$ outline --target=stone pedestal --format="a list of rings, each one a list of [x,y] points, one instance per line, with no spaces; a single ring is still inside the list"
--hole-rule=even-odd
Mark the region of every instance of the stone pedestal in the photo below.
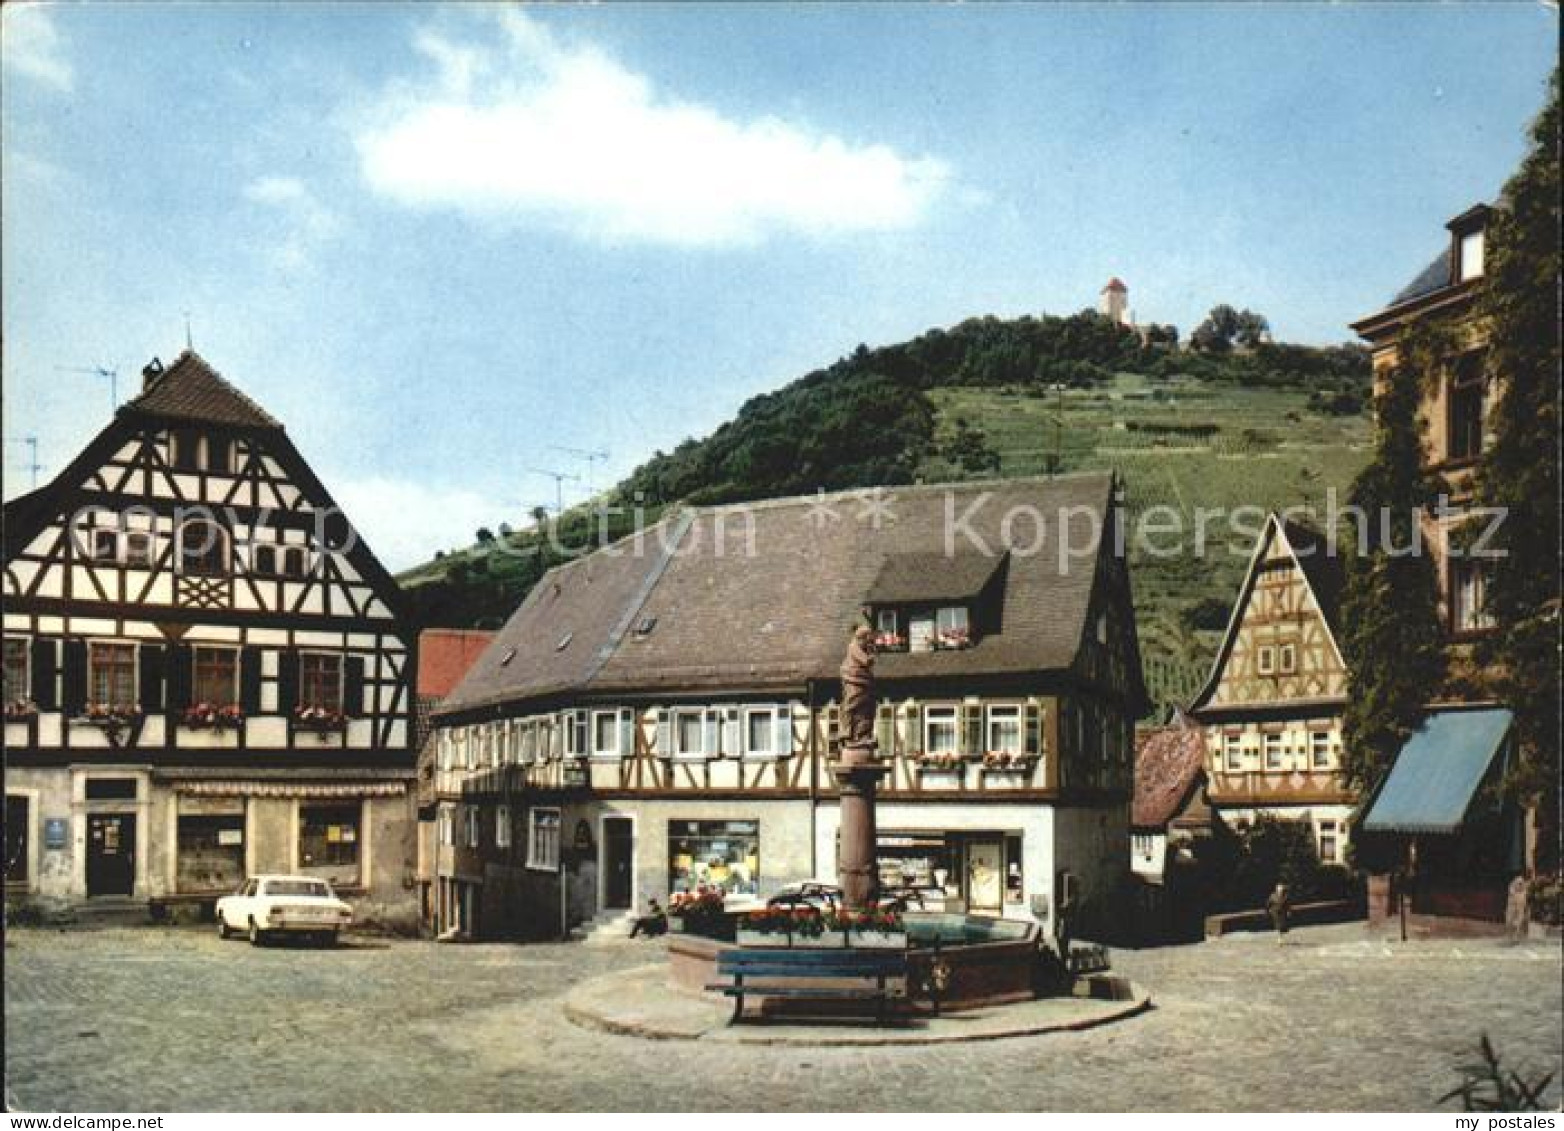
[[[875,746],[871,744],[846,746],[842,749],[841,758],[831,769],[839,791],[840,818],[838,876],[847,909],[858,910],[873,908],[878,891],[878,879],[876,859],[876,792],[879,781],[889,771],[876,759]]]

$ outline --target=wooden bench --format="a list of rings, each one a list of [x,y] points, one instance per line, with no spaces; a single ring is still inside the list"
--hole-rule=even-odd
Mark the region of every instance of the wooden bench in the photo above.
[[[705,987],[736,999],[730,1024],[741,1019],[746,995],[827,1000],[850,1000],[875,1001],[877,1023],[884,1023],[886,1004],[893,991],[886,982],[907,977],[906,952],[899,950],[804,948],[742,948],[722,951],[718,959],[718,975],[732,977],[731,983],[714,983]],[[804,980],[859,981],[859,985],[820,986],[795,984]],[[756,978],[764,980],[760,986],[745,981]]]

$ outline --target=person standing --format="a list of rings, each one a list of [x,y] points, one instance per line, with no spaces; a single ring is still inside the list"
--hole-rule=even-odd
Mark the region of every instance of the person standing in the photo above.
[[[1276,932],[1277,944],[1281,945],[1289,927],[1289,919],[1291,908],[1289,892],[1286,884],[1278,882],[1267,901],[1266,908]]]

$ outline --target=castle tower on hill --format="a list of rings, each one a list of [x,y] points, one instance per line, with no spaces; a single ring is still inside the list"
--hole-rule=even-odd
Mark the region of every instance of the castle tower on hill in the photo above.
[[[1114,277],[1102,288],[1099,299],[1098,310],[1102,314],[1125,326],[1133,325],[1133,320],[1128,307],[1128,288],[1119,278]]]

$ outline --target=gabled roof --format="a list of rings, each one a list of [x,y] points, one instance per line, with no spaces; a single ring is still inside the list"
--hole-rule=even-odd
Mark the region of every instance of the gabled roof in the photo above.
[[[1243,616],[1274,539],[1279,537],[1302,574],[1325,623],[1332,647],[1339,650],[1340,604],[1345,584],[1343,563],[1339,550],[1324,534],[1301,522],[1272,512],[1256,542],[1244,580],[1230,612],[1223,639],[1205,684],[1189,706],[1195,711],[1206,704],[1215,692],[1242,624]]]
[[[435,703],[452,691],[494,637],[493,630],[461,628],[426,628],[419,634],[418,693],[420,699],[427,697]]]
[[[1167,825],[1184,806],[1192,792],[1203,781],[1205,750],[1205,731],[1198,725],[1186,721],[1167,726],[1141,731],[1137,734],[1132,825],[1137,828],[1159,828]]]
[[[173,419],[249,428],[280,429],[281,424],[225,379],[193,350],[186,350],[139,394],[124,405],[120,410]]]
[[[640,536],[644,549],[630,538],[546,574],[440,711],[450,713],[564,693],[610,694],[763,689],[794,691],[810,680],[835,681],[849,632],[889,557],[940,552],[954,529],[953,561],[975,554],[996,569],[1006,551],[1000,528],[1010,528],[1013,542],[998,603],[1000,631],[983,634],[970,649],[879,656],[876,672],[882,680],[1056,672],[1071,669],[1080,651],[1105,549],[1091,554],[1090,530],[1104,531],[1113,501],[1109,474],[885,489],[882,511],[872,507],[873,493],[857,491],[684,511]],[[1023,507],[1046,518],[1040,537],[1030,519],[1014,519]],[[1069,519],[1069,553],[1062,552],[1059,516]]]
[[[1352,328],[1362,336],[1370,336],[1410,314],[1428,300],[1447,292],[1452,300],[1472,290],[1473,281],[1461,282],[1455,277],[1452,245],[1447,244],[1440,254],[1399,291],[1382,310],[1351,323]],[[1457,238],[1483,225],[1493,211],[1487,203],[1477,203],[1446,223],[1446,228]]]

